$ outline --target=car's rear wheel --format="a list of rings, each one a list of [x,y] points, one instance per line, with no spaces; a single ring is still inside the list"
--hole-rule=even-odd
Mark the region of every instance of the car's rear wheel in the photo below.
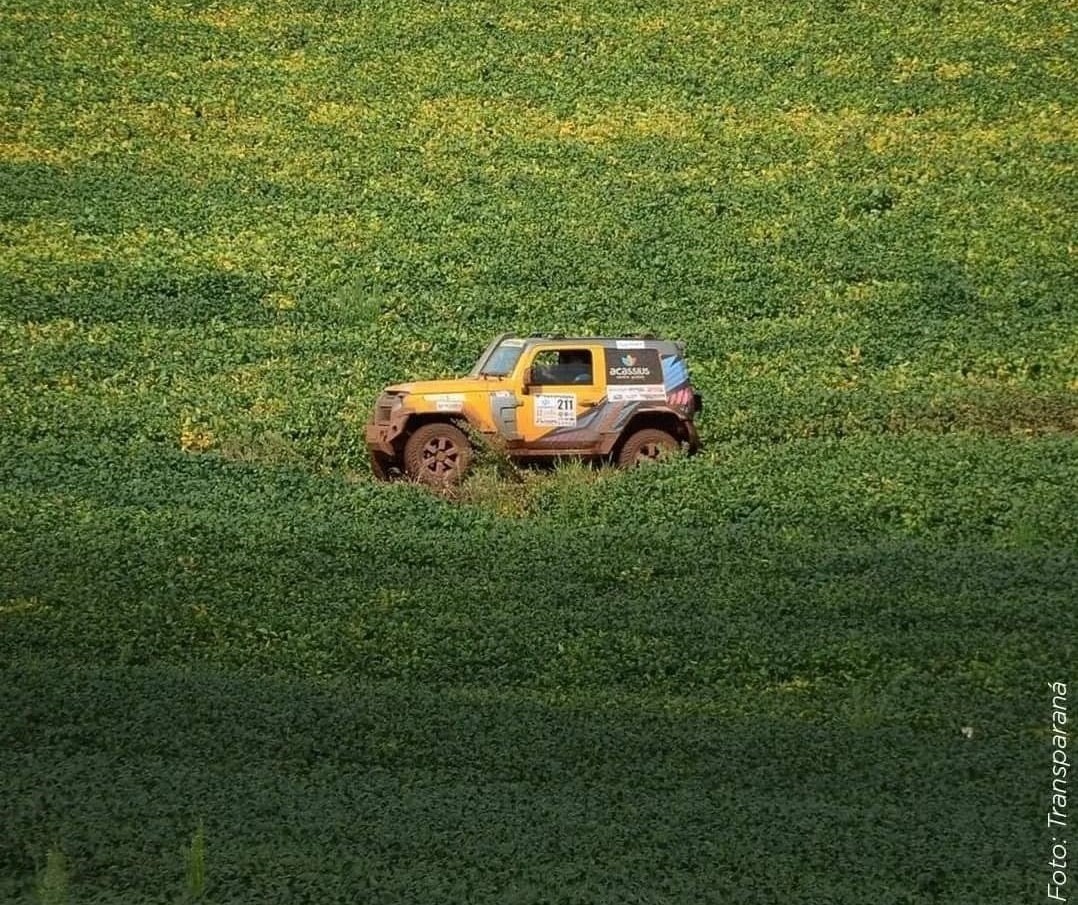
[[[438,422],[421,426],[409,436],[404,448],[404,464],[406,473],[415,480],[434,486],[459,483],[467,472],[473,457],[472,446],[464,432],[452,424]]]
[[[634,432],[624,443],[618,453],[617,462],[620,467],[628,468],[649,462],[654,462],[676,451],[679,447],[679,441],[668,432],[659,429],[649,428]]]

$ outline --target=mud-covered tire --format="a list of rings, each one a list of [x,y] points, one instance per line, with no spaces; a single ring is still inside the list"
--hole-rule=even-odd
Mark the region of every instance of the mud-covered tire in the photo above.
[[[635,432],[625,440],[617,454],[617,465],[623,468],[631,468],[644,463],[658,460],[677,451],[680,446],[679,441],[669,433],[660,429],[646,428]]]
[[[440,422],[423,425],[411,434],[405,443],[403,461],[405,472],[413,479],[432,486],[440,486],[459,483],[467,473],[473,458],[473,448],[465,433],[452,424]]]

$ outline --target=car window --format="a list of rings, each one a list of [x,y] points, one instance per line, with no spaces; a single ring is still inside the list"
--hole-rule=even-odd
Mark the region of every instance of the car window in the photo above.
[[[594,381],[593,376],[592,355],[590,351],[585,349],[545,349],[535,355],[532,365],[532,382],[537,385],[591,385]]]
[[[497,376],[505,376],[511,373],[523,351],[523,345],[522,341],[506,340],[495,349],[481,366],[479,371],[480,375]]]

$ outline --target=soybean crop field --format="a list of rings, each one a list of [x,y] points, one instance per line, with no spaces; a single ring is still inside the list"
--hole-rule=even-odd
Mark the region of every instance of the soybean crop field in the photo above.
[[[0,901],[92,903],[842,903],[999,905],[1038,900],[1051,878],[1051,683],[1078,682],[1078,307],[1075,302],[1076,14],[1074,2],[617,0],[569,2],[176,2],[5,0],[0,18]],[[701,455],[626,472],[575,466],[517,474],[490,455],[453,495],[371,478],[362,427],[383,384],[465,372],[493,334],[506,330],[608,335],[646,330],[682,340],[704,405]]]

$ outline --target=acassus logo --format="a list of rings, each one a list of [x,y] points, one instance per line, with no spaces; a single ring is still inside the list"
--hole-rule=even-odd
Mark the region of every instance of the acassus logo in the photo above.
[[[614,367],[609,369],[609,376],[625,378],[642,377],[650,376],[652,370],[647,367],[641,367],[626,366],[622,367]]]
[[[606,349],[605,361],[609,383],[624,385],[640,385],[652,383],[661,383],[661,363],[657,351],[652,349],[632,350],[634,351]]]

